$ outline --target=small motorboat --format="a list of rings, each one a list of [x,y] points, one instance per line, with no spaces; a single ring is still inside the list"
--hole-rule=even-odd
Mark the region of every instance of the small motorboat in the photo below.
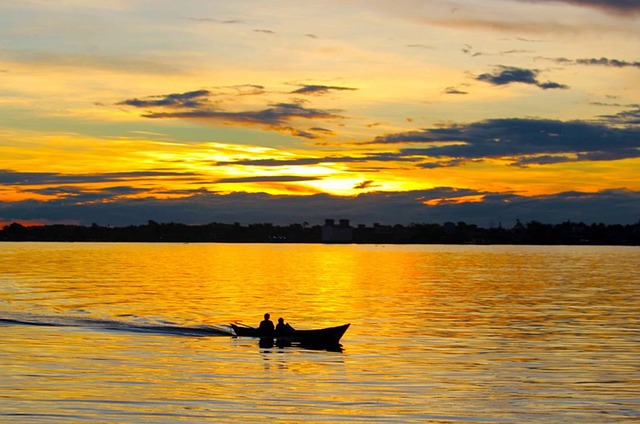
[[[266,334],[257,328],[237,323],[229,324],[237,337],[250,337],[273,341],[275,340],[276,344],[298,344],[304,346],[318,347],[331,346],[338,346],[341,338],[347,330],[350,324],[346,324],[339,326],[319,329],[301,330],[297,329],[281,333],[276,333]]]

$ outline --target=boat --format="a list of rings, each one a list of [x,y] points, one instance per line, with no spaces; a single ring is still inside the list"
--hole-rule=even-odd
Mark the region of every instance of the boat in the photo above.
[[[276,334],[265,334],[257,328],[237,323],[229,324],[237,337],[245,337],[260,338],[261,342],[268,341],[274,342],[279,345],[296,344],[303,346],[315,346],[319,347],[330,346],[338,346],[341,338],[347,330],[350,324],[346,324],[339,326],[319,329],[301,330],[294,330],[286,333]]]

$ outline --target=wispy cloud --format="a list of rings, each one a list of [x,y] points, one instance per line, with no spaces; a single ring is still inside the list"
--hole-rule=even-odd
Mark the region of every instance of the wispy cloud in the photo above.
[[[576,59],[560,58],[556,58],[548,59],[560,64],[583,65],[598,66],[613,67],[618,68],[633,67],[640,68],[640,61],[628,61],[616,59],[611,59],[602,57],[600,58],[582,58]]]
[[[80,52],[45,51],[37,49],[24,50],[12,49],[2,49],[2,62],[18,65],[26,64],[43,69],[62,69],[75,71],[82,70],[96,70],[130,74],[169,75],[182,74],[182,69],[173,62],[159,60],[150,55],[119,55],[94,52],[90,53]]]
[[[218,179],[216,182],[219,183],[244,183],[267,182],[296,182],[313,181],[321,179],[317,177],[305,176],[296,176],[284,175],[282,176],[261,176],[239,177]]]
[[[577,6],[581,6],[594,8],[621,16],[630,16],[640,13],[640,3],[635,0],[518,0],[531,3],[541,3],[556,2],[565,3]]]
[[[374,184],[376,183],[372,180],[365,180],[360,183],[356,184],[353,188],[357,190],[361,190],[368,189],[379,186],[379,184]]]
[[[203,89],[180,93],[176,93],[146,96],[142,98],[127,99],[117,103],[117,105],[121,105],[132,106],[142,108],[161,108],[184,109],[207,108],[212,107],[212,98],[224,97],[225,98],[233,98],[241,96],[257,96],[265,93],[265,87],[260,85],[252,84],[243,84],[230,86],[218,87],[210,89]]]
[[[94,189],[90,189],[72,186],[58,186],[39,189],[27,189],[25,192],[33,193],[71,201],[76,205],[87,202],[108,201],[113,201],[124,196],[137,195],[143,193],[152,193],[152,190],[137,187],[127,186],[118,186]]]
[[[305,158],[283,159],[246,159],[233,161],[219,162],[216,165],[240,165],[245,166],[268,167],[300,166],[336,163],[354,163],[377,162],[417,162],[422,159],[414,157],[404,157],[396,153],[386,153],[370,153],[362,155],[344,156],[332,156]]]
[[[217,94],[208,90],[197,90],[189,92],[152,96],[142,99],[135,98],[122,101],[117,104],[147,109],[143,117],[153,119],[178,119],[201,120],[217,124],[258,125],[269,130],[290,134],[294,136],[310,139],[315,139],[332,135],[332,131],[323,127],[297,128],[291,122],[299,119],[306,120],[333,120],[345,118],[336,109],[319,109],[305,107],[302,102],[280,103],[274,103],[263,109],[242,111],[226,111],[222,109],[220,104],[212,101],[210,97]],[[256,85],[233,86],[236,96],[251,94],[264,94],[264,87]],[[305,89],[316,93],[336,89],[350,90],[345,87],[305,86],[299,90]]]
[[[222,24],[236,24],[241,23],[244,21],[232,19],[227,20],[223,20],[211,18],[187,18],[188,20],[198,22],[206,22]]]
[[[464,95],[468,94],[468,92],[457,88],[458,87],[452,86],[448,87],[446,87],[444,91],[445,94]]]
[[[184,111],[182,112],[153,112],[142,115],[148,118],[176,118],[199,119],[208,119],[214,121],[219,121],[245,123],[254,123],[267,125],[278,127],[287,122],[295,118],[312,119],[330,119],[341,118],[342,116],[336,114],[337,110],[327,110],[307,108],[299,104],[291,103],[280,103],[271,105],[269,108],[256,111],[232,112],[226,112],[209,109]]]
[[[546,90],[547,89],[568,89],[566,85],[554,82],[542,82],[538,80],[539,70],[505,66],[500,66],[495,69],[493,73],[485,73],[476,77],[477,80],[487,82],[494,85],[505,85],[515,83],[520,83],[534,85]]]
[[[495,53],[491,53],[474,51],[473,47],[471,45],[465,44],[462,49],[463,53],[472,57],[485,56],[505,56],[515,54],[519,54],[532,53],[532,50],[517,49],[513,49],[505,50]]]
[[[7,185],[38,186],[36,185],[63,184],[102,183],[106,183],[128,181],[138,181],[145,178],[158,178],[162,177],[181,178],[190,178],[199,176],[199,174],[190,172],[154,171],[143,171],[87,174],[68,174],[44,172],[19,172],[0,169],[0,184]]]
[[[430,45],[426,44],[409,44],[405,46],[409,48],[423,49],[427,49],[430,50],[434,49],[434,47]]]
[[[344,118],[334,110],[328,110],[308,108],[296,103],[281,103],[271,105],[269,108],[255,111],[227,112],[210,109],[201,109],[173,112],[154,112],[142,114],[144,118],[161,119],[173,118],[202,120],[217,123],[231,123],[249,125],[260,125],[268,129],[280,132],[288,133],[294,136],[310,139],[319,138],[318,132],[314,132],[293,127],[289,123],[295,119],[315,120],[320,119],[337,119]]]
[[[315,85],[301,85],[299,89],[292,91],[292,94],[318,95],[323,95],[327,94],[332,91],[350,91],[357,90],[356,88],[337,86]]]

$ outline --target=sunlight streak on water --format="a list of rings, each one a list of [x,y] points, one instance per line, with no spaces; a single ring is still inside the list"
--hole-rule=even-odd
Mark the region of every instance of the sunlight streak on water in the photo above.
[[[637,271],[640,255],[638,248],[602,247],[231,245],[227,244],[128,244],[0,243],[0,320],[3,342],[0,346],[0,419],[30,420],[144,422],[216,420],[304,422],[615,422],[640,420],[640,277]],[[187,330],[239,320],[255,325],[267,310],[301,328],[353,323],[343,339],[344,353],[288,348],[261,349],[255,340],[221,336],[195,337]],[[54,326],[27,325],[27,319]],[[179,329],[171,334],[158,330],[166,327]]]

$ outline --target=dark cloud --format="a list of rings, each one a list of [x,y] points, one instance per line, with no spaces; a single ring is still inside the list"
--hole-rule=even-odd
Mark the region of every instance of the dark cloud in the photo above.
[[[407,143],[422,143],[428,147],[401,149],[400,154],[406,156],[422,156],[436,158],[473,159],[494,158],[513,158],[514,164],[536,162],[530,158],[520,162],[524,157],[541,155],[544,159],[537,163],[548,163],[554,157],[558,157],[558,161],[564,161],[573,154],[576,160],[589,160],[594,157],[629,158],[640,157],[640,127],[629,126],[625,127],[608,126],[602,123],[593,123],[582,121],[571,121],[567,122],[554,120],[518,119],[494,119],[461,125],[395,134],[378,137],[372,143],[384,144]],[[425,163],[425,167],[436,167]]]
[[[604,119],[606,122],[614,124],[631,125],[640,125],[640,107],[637,107],[634,109],[623,111],[613,115],[601,115],[600,118]]]
[[[381,136],[366,144],[394,144],[399,145],[420,144],[420,147],[407,147],[391,152],[371,153],[352,156],[334,156],[286,159],[242,159],[234,161],[217,162],[217,165],[235,165],[265,167],[297,166],[338,163],[407,162],[424,169],[462,166],[470,162],[479,162],[486,159],[497,158],[509,160],[516,166],[541,165],[573,161],[613,160],[640,157],[640,128],[634,125],[640,123],[640,108],[613,115],[601,116],[601,122],[543,120],[539,119],[497,119]]]
[[[146,100],[137,99],[137,98],[125,100],[117,104],[120,105],[125,105],[139,107],[157,107],[180,108],[196,108],[208,106],[209,103],[208,96],[212,93],[207,90],[198,90],[184,93],[178,93],[156,96],[152,96]]]
[[[432,162],[427,162],[419,164],[419,167],[425,169],[432,169],[448,167],[454,167],[461,166],[467,163],[469,161],[462,159],[454,159],[456,160],[451,160]],[[412,153],[409,150],[408,153]]]
[[[526,157],[520,158],[511,165],[515,166],[526,167],[530,165],[544,165],[571,162],[590,161],[610,161],[638,157],[639,153],[637,149],[622,149],[612,152],[602,152],[604,151],[581,153],[569,156],[555,155],[545,155]]]
[[[336,86],[314,85],[301,85],[299,89],[292,91],[292,94],[318,95],[323,95],[328,93],[332,91],[342,91],[351,90],[349,91],[357,90],[356,88]]]
[[[578,64],[587,65],[595,65],[615,67],[635,67],[640,68],[640,61],[630,62],[614,59],[601,58],[599,59],[592,58],[590,59],[577,59],[574,61]]]
[[[523,83],[537,86],[543,89],[566,89],[568,86],[554,82],[540,82],[537,77],[540,71],[536,70],[505,66],[500,66],[492,73],[485,73],[480,75],[475,79],[490,83],[494,85],[505,85],[513,83]]]
[[[640,149],[636,148],[630,148],[628,149],[621,149],[614,151],[596,151],[592,152],[580,153],[577,156],[577,161],[581,161],[585,160],[590,161],[609,161],[614,160],[632,158],[640,156]]]
[[[276,33],[275,32],[271,30],[265,29],[254,29],[254,32],[266,34],[272,35]]]
[[[119,186],[88,190],[78,187],[72,187],[61,186],[55,187],[39,189],[25,190],[25,192],[39,194],[49,196],[53,196],[59,199],[71,200],[72,204],[76,205],[88,202],[105,201],[112,201],[122,196],[133,195],[137,195],[143,193],[150,193],[150,190],[127,186]]]
[[[202,89],[183,93],[175,93],[149,96],[142,99],[136,98],[124,100],[116,104],[142,108],[188,109],[204,109],[212,107],[211,97],[218,96],[235,96],[260,95],[265,93],[265,87],[260,85],[250,84],[243,84],[234,86],[216,87],[215,91]]]
[[[99,193],[109,197],[116,196],[136,194],[144,192],[149,190],[127,186],[118,186],[89,190],[71,186],[69,187],[61,186],[59,187],[55,187],[30,190],[26,190],[29,192],[48,195],[57,195],[74,196],[85,195],[88,193]]]
[[[365,180],[360,183],[356,184],[353,188],[357,190],[362,190],[378,186],[380,185],[375,184],[373,180]]]
[[[566,89],[569,87],[566,85],[554,82],[545,82],[543,83],[537,83],[536,85],[541,88],[544,89]]]
[[[503,85],[515,82],[530,84],[537,84],[537,72],[532,70],[510,67],[501,66],[500,69],[491,74],[487,73],[479,75],[477,78],[478,80],[488,82],[495,85]]]
[[[367,192],[354,197],[345,197],[322,194],[307,196],[279,196],[262,193],[233,193],[225,195],[198,190],[187,197],[161,200],[153,198],[119,199],[108,202],[87,202],[79,205],[67,200],[42,201],[0,202],[0,221],[21,221],[72,222],[88,225],[94,222],[103,225],[119,225],[144,224],[150,219],[160,222],[179,222],[189,224],[201,224],[213,222],[239,222],[245,224],[267,222],[286,224],[306,222],[322,223],[325,218],[350,218],[353,224],[370,224],[377,222],[390,224],[465,222],[485,226],[501,223],[507,226],[515,224],[516,220],[558,223],[569,220],[574,221],[629,224],[637,222],[640,211],[640,192],[618,189],[594,193],[572,192],[538,196],[526,196],[442,187],[429,190],[402,192]],[[476,197],[474,202],[464,202],[466,197]]]
[[[611,13],[622,16],[632,16],[640,13],[640,3],[636,0],[519,0],[531,3],[558,2],[565,3],[577,6],[582,6],[595,8]]]
[[[329,135],[333,135],[335,133],[331,130],[326,128],[318,127],[311,127],[313,128],[309,128],[308,131],[313,132],[325,134]]]
[[[527,156],[519,158],[514,162],[510,165],[522,167],[527,167],[530,165],[547,165],[568,162],[577,161],[577,158],[572,158],[568,156],[556,155],[538,155],[534,156]]]

